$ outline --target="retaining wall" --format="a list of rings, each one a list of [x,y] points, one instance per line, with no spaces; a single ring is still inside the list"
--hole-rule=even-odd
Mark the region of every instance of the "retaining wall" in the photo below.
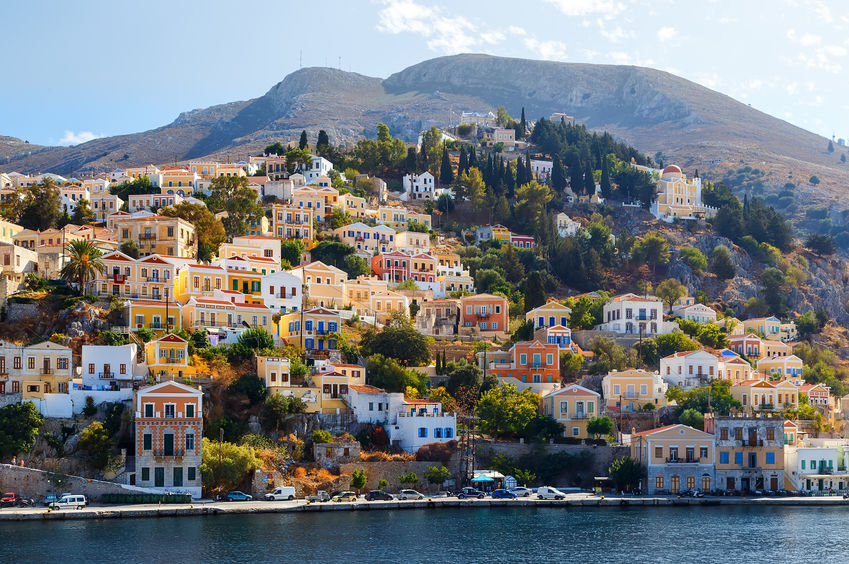
[[[42,498],[51,493],[71,493],[85,495],[89,501],[98,500],[103,494],[112,493],[162,493],[156,490],[85,478],[79,476],[67,475],[67,482],[62,488],[63,492],[54,492],[53,487],[47,479],[49,473],[41,470],[26,467],[14,466],[7,464],[0,464],[0,488],[3,492],[14,491],[21,497],[34,498]]]

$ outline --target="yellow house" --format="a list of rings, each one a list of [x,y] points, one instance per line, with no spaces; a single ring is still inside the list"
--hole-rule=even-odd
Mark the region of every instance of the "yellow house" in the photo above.
[[[55,393],[68,393],[69,382],[72,378],[72,352],[70,348],[49,341],[46,341],[23,348],[23,364],[21,368],[22,390],[22,400],[35,399],[43,399],[44,394]]]
[[[136,242],[141,256],[145,256],[154,254],[193,258],[197,256],[197,243],[194,226],[182,218],[159,216],[151,216],[114,219],[114,225],[120,242],[131,240]]]
[[[339,195],[339,208],[349,213],[352,218],[357,219],[363,219],[367,217],[366,204],[366,199],[349,193]]]
[[[565,436],[579,438],[589,438],[586,427],[589,419],[598,415],[601,407],[601,396],[596,392],[576,384],[572,384],[564,388],[550,392],[541,398],[541,413],[550,416],[563,425]]]
[[[349,306],[359,315],[369,315],[371,311],[371,296],[376,293],[388,290],[388,282],[373,276],[369,277],[361,276],[356,279],[348,281],[344,283],[344,303],[345,307]]]
[[[621,371],[612,370],[603,378],[602,387],[607,409],[613,410],[632,411],[642,410],[645,405],[649,403],[653,404],[656,409],[667,405],[666,394],[668,386],[658,373],[645,371],[640,369],[632,369]]]
[[[155,175],[154,178],[160,188],[187,188],[186,193],[192,193],[196,182],[200,179],[199,175],[187,169],[175,168],[170,168],[161,171],[159,175]]]
[[[14,236],[24,230],[23,227],[0,218],[0,242],[14,243]]]
[[[287,344],[297,346],[311,352],[337,349],[337,334],[341,326],[341,318],[339,312],[319,307],[307,310],[289,313],[282,316],[278,325],[278,334]]]
[[[778,356],[761,358],[757,363],[757,370],[765,377],[784,379],[785,378],[797,378],[802,376],[803,370],[803,361],[795,355],[786,356]]]
[[[261,281],[264,273],[250,270],[243,270],[229,269],[226,271],[227,281],[227,288],[233,291],[237,291],[247,295],[252,295],[261,296]]]
[[[118,296],[128,299],[155,300],[176,300],[174,293],[174,280],[177,274],[177,265],[156,255],[133,259],[117,250],[103,255],[102,260],[105,266],[104,271],[97,274],[94,285],[95,293],[99,296]]]
[[[314,208],[301,208],[291,205],[274,204],[272,207],[273,226],[272,230],[275,237],[284,240],[302,240],[307,248],[312,248],[315,239],[314,222],[317,219]]]
[[[302,285],[305,285],[308,292],[305,296],[305,305],[313,304],[323,307],[332,307],[343,304],[345,298],[344,287],[348,277],[346,272],[331,265],[327,265],[320,261],[313,262],[293,268],[289,272],[301,281]]]
[[[365,369],[359,365],[335,363],[328,363],[325,368],[312,376],[313,383],[320,391],[320,409],[322,413],[345,413],[351,411],[345,399],[350,385],[365,385]]]
[[[787,409],[795,409],[798,405],[798,393],[799,387],[786,379],[779,382],[772,382],[765,380],[757,380],[753,379],[741,382],[732,386],[730,390],[732,396],[741,402],[744,412],[749,413],[757,411],[771,411]]]
[[[145,354],[150,373],[159,381],[169,379],[194,377],[195,373],[194,366],[188,365],[188,342],[175,334],[167,334],[159,338],[151,341],[145,345]]]
[[[182,327],[182,306],[179,302],[165,301],[135,300],[128,300],[126,306],[126,324],[132,332],[141,329],[151,330],[158,333],[167,331],[179,331]]]
[[[406,296],[390,290],[386,290],[376,292],[371,295],[370,301],[372,314],[375,315],[379,323],[385,323],[391,318],[392,314],[396,312],[409,315],[409,300]]]
[[[232,243],[225,243],[220,246],[218,254],[219,258],[224,259],[235,257],[250,258],[261,258],[270,259],[274,261],[279,265],[281,258],[281,247],[279,239],[260,235],[247,235],[234,237]]]
[[[751,365],[746,361],[733,353],[728,355],[720,355],[718,363],[718,379],[730,380],[733,383],[737,383],[751,379],[754,371]]]
[[[785,357],[792,354],[792,350],[789,344],[779,341],[765,339],[761,341],[762,346],[761,349],[761,358]]]
[[[196,264],[188,264],[179,268],[174,287],[176,298],[184,303],[191,297],[211,296],[215,290],[222,290],[228,288],[227,284],[228,274],[226,270],[219,266]]]
[[[714,435],[682,424],[677,424],[632,434],[631,439],[631,457],[647,467],[647,493],[679,493],[684,491],[697,490],[709,492],[715,489],[714,469],[715,457]]]
[[[555,300],[553,300],[526,313],[526,321],[532,321],[534,325],[534,330],[559,326],[567,328],[571,309]]]
[[[291,375],[290,363],[290,359],[283,357],[276,357],[256,356],[257,376],[264,381],[266,387],[270,393],[280,393],[282,388],[287,388],[291,386],[290,373]]]
[[[264,304],[240,303],[216,298],[192,297],[182,308],[183,325],[191,331],[215,328],[227,328],[236,329],[243,328],[245,323],[253,327],[260,327],[272,332],[272,313]]]
[[[703,204],[701,190],[701,178],[695,178],[690,181],[677,165],[670,165],[663,169],[656,186],[656,199],[651,208],[652,213],[658,218],[683,218],[690,219],[711,217],[716,214],[716,209]]]

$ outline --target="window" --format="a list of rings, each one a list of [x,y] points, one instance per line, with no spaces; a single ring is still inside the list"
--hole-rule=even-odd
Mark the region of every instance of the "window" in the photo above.
[[[124,363],[120,364],[120,374],[126,374],[126,364],[122,364]]]
[[[560,413],[563,414],[567,414],[568,412],[568,402],[566,401],[560,401]]]
[[[175,418],[175,408],[176,408],[175,404],[165,404],[164,409],[164,417],[167,418]]]
[[[449,439],[453,438],[453,429],[451,428],[445,428],[445,431],[444,436]]]
[[[442,438],[442,429],[440,428],[435,428],[434,431],[434,438]]]
[[[153,417],[154,415],[154,405],[151,403],[146,403],[148,404],[144,404],[144,417],[149,418]]]
[[[186,451],[193,451],[195,447],[195,436],[193,433],[189,433],[187,434],[186,435]]]
[[[620,395],[620,385],[618,384],[614,384],[613,387],[613,395],[616,396]]]
[[[418,429],[418,437],[421,438],[425,438],[428,436],[427,432],[427,428],[423,427],[422,427]]]
[[[729,453],[727,452],[721,452],[720,455],[720,464],[728,464],[729,462]]]
[[[664,487],[664,477],[662,476],[656,476],[655,483],[655,488],[658,489],[663,489]]]
[[[766,455],[766,464],[771,465],[771,464],[775,464],[775,453],[771,452],[767,452]]]
[[[800,462],[801,466],[801,469],[804,470],[806,469],[806,461],[803,459],[802,458]]]
[[[151,450],[152,448],[152,435],[148,433],[147,433],[143,435],[143,450]]]
[[[185,407],[186,412],[185,415],[186,418],[191,418],[195,417],[195,405],[193,404],[186,404]]]
[[[735,464],[738,465],[742,466],[743,462],[743,456],[742,452],[735,452],[734,455]]]
[[[774,428],[769,427],[766,431],[767,440],[774,440],[775,436],[774,435]]]
[[[141,480],[144,481],[149,481],[150,479],[150,468],[148,467],[145,467],[141,468]]]
[[[89,363],[88,368],[88,373],[90,374],[94,374],[95,372],[95,364],[93,363]]]
[[[192,481],[196,480],[196,468],[194,467],[188,467],[187,470],[187,479],[188,481]]]
[[[706,459],[708,456],[708,447],[700,447],[700,458],[702,459]]]
[[[720,431],[720,436],[721,440],[728,440],[728,429],[726,428],[722,428]]]
[[[655,448],[655,452],[654,457],[662,459],[663,457],[663,447],[661,446],[656,446]]]
[[[28,369],[34,369],[35,367],[35,358],[33,357],[29,357],[28,360]]]
[[[648,388],[646,384],[641,384],[640,389],[640,395],[643,396],[647,396],[648,394]]]

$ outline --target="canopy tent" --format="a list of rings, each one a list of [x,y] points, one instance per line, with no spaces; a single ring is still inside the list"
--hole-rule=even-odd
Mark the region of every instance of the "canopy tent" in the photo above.
[[[488,476],[484,475],[480,475],[475,477],[470,481],[473,483],[486,483],[492,482],[496,481],[492,478]]]

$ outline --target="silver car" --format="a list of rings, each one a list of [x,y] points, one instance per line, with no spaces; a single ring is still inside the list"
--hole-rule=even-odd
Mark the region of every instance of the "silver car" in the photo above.
[[[518,497],[530,497],[534,493],[531,489],[524,487],[517,487],[509,489],[509,491],[514,494]]]
[[[415,490],[408,490],[401,490],[397,497],[400,500],[421,500],[425,499],[425,495]]]

